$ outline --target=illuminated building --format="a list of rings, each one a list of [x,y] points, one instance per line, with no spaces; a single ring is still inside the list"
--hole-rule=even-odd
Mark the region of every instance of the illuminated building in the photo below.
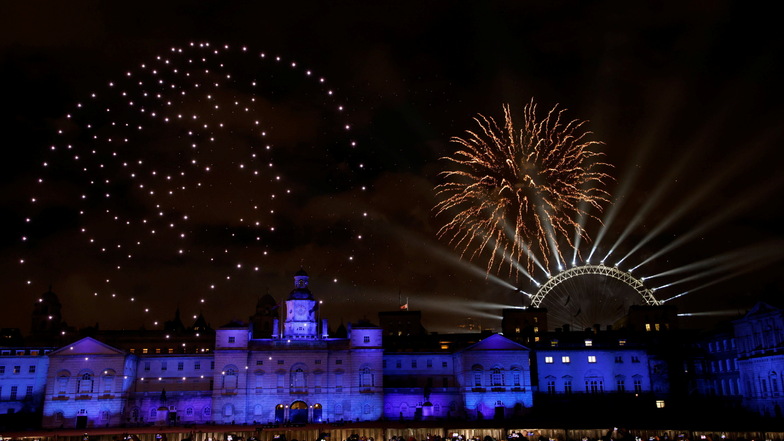
[[[674,323],[656,330],[655,324],[669,319],[650,309],[639,317],[642,327],[572,330],[567,325],[550,332],[536,327],[546,325],[546,311],[536,308],[507,310],[503,326],[511,335],[484,333],[440,334],[425,332],[419,311],[382,312],[378,315],[389,331],[365,322],[351,324],[331,335],[326,322],[319,317],[319,303],[310,292],[308,275],[302,270],[294,276],[294,288],[280,307],[264,295],[249,323],[231,322],[213,331],[200,315],[191,327],[185,327],[177,314],[162,330],[133,332],[87,330],[92,334],[59,348],[8,346],[0,348],[0,410],[7,422],[28,426],[89,428],[127,425],[248,424],[391,420],[482,419],[508,419],[541,412],[561,416],[564,412],[593,417],[590,411],[662,416],[687,413],[700,396],[738,403],[759,415],[780,416],[784,315],[781,310],[761,303],[727,329],[705,336],[678,330]],[[660,319],[646,332],[646,317]]]
[[[731,342],[729,348],[725,343],[713,349],[724,351],[737,349],[737,368],[740,379],[742,395],[742,404],[745,408],[761,415],[778,418],[783,417],[784,395],[781,378],[784,371],[784,310],[761,302],[753,307],[745,316],[733,322],[734,330],[734,348]]]

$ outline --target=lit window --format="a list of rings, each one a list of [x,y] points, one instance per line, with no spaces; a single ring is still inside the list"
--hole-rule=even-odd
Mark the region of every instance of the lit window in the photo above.
[[[589,356],[588,357],[588,362],[591,363],[596,363],[596,356],[591,355]]]
[[[646,331],[651,331],[651,327],[650,323],[646,323],[645,326]]]
[[[536,327],[533,327],[533,331],[534,333],[538,333],[539,331],[539,330],[538,326],[534,326]]]
[[[570,357],[568,356],[562,356],[562,363],[570,363]]]
[[[554,363],[553,362],[553,357],[549,356],[547,357],[545,357],[545,363],[550,364]]]
[[[665,406],[665,401],[663,400],[656,400],[656,407],[659,408],[664,408]]]
[[[550,344],[552,348],[553,347],[557,347],[558,345],[558,340],[551,340]]]
[[[624,346],[626,344],[626,340],[624,339],[620,339],[618,342],[619,346]]]
[[[521,331],[522,330],[518,327],[515,328],[515,333],[519,334]]]
[[[143,354],[147,354],[148,352],[148,348],[143,348],[142,351]]]
[[[656,331],[660,331],[660,324],[658,323],[655,324],[655,329]]]
[[[585,346],[587,347],[591,347],[592,345],[592,340],[590,339],[586,339],[585,342]]]

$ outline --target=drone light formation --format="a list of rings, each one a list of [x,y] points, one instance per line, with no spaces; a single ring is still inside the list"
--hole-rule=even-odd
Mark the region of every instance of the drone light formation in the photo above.
[[[473,260],[484,253],[488,259],[487,272],[501,273],[506,266],[509,275],[518,279],[520,272],[513,262],[525,262],[528,274],[532,272],[535,265],[531,254],[535,251],[545,268],[550,268],[551,258],[558,266],[566,261],[558,244],[562,240],[573,246],[570,230],[575,229],[581,237],[587,238],[585,230],[577,218],[581,215],[593,216],[584,207],[601,211],[610,196],[603,188],[610,176],[601,170],[609,165],[599,161],[600,153],[592,149],[601,142],[588,139],[591,133],[583,130],[584,121],[563,119],[564,110],[551,109],[541,121],[536,116],[536,105],[533,100],[524,107],[522,129],[516,130],[509,105],[503,105],[504,119],[501,127],[494,119],[480,114],[474,118],[479,130],[469,130],[466,137],[453,137],[452,141],[460,145],[460,149],[445,159],[452,166],[441,174],[445,181],[435,188],[439,199],[435,209],[437,215],[449,214],[450,219],[438,232],[439,238],[448,238],[450,244],[461,252],[461,256]]]
[[[50,147],[31,199],[33,219],[51,205],[67,205],[78,214],[78,231],[89,251],[96,253],[106,268],[93,270],[100,282],[89,289],[133,302],[127,281],[129,268],[154,271],[157,264],[176,266],[169,279],[180,278],[202,284],[194,288],[205,303],[204,294],[220,295],[243,273],[251,274],[267,266],[283,238],[277,232],[282,215],[313,196],[307,180],[297,173],[301,158],[319,161],[339,154],[347,166],[339,181],[327,176],[314,177],[323,193],[350,190],[362,165],[350,153],[357,147],[345,106],[324,79],[295,63],[240,47],[193,43],[183,47],[175,47],[100,87],[62,119],[55,143]],[[210,276],[198,272],[205,267],[224,269]],[[135,299],[145,306],[152,299]],[[324,184],[336,181],[335,189]],[[318,136],[319,142],[307,142]]]

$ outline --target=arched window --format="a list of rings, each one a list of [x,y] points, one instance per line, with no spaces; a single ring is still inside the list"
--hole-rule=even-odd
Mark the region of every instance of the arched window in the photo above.
[[[307,386],[306,381],[306,373],[302,366],[293,366],[291,373],[291,387],[296,391],[300,391],[304,392]]]
[[[483,367],[477,364],[472,366],[472,373],[473,377],[472,382],[474,387],[481,387],[482,385]]]
[[[82,374],[79,381],[78,390],[78,394],[88,394],[92,393],[93,389],[93,377],[92,373],[87,372]]]
[[[365,388],[369,388],[374,386],[374,375],[369,367],[364,367],[360,372],[360,387]]]
[[[157,409],[155,408],[151,408],[149,414],[150,419],[153,420],[157,418]]]
[[[112,370],[105,370],[102,375],[101,384],[102,382],[102,392],[105,394],[110,394],[114,392],[114,388],[115,372]]]
[[[495,367],[491,371],[491,385],[494,387],[503,386],[504,384],[503,374],[500,368]]]
[[[58,374],[57,385],[58,395],[67,395],[68,386],[70,375],[67,371],[63,371]]]
[[[223,388],[225,392],[231,392],[237,389],[237,372],[235,368],[229,367],[222,372],[223,376]]]

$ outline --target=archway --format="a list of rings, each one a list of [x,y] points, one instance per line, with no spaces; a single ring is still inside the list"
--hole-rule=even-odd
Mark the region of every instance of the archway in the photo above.
[[[298,424],[302,423],[303,424],[308,422],[308,407],[306,403],[302,401],[296,401],[290,405],[290,422],[293,423]]]

